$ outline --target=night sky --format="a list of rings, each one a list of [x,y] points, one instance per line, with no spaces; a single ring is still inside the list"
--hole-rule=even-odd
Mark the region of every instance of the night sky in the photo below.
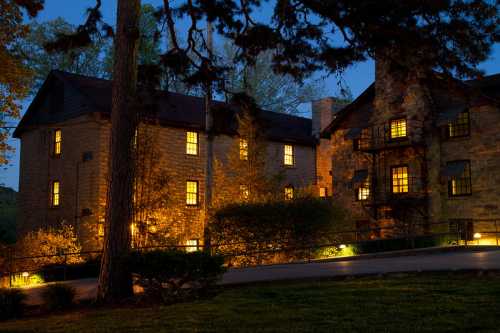
[[[61,17],[72,24],[77,25],[84,21],[86,8],[94,5],[96,1],[90,0],[45,0],[45,8],[35,20],[41,22]],[[374,78],[374,66],[373,61],[368,61],[356,65],[348,69],[344,74],[343,79],[350,88],[354,97],[358,96],[362,91],[370,85]],[[18,186],[18,167],[19,157],[18,152],[12,156],[11,165],[0,171],[0,184],[13,188],[17,190]],[[487,74],[494,74],[500,72],[500,44],[497,44],[489,60],[479,67]],[[109,23],[114,25],[116,18],[116,0],[102,0],[102,10],[105,22]],[[329,77],[325,79],[326,96],[338,94],[337,83],[337,79],[334,77]],[[163,0],[143,0],[142,3],[149,3],[155,6],[160,6]],[[270,11],[264,12],[260,16],[260,20],[265,20],[270,16]],[[9,141],[18,149],[20,144],[15,138]],[[28,100],[23,103],[24,107],[24,111],[32,100]],[[310,106],[305,104],[304,109],[309,110]],[[182,26],[178,30],[182,30]]]

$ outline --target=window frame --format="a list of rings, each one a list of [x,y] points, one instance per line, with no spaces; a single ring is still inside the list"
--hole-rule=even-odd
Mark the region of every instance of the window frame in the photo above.
[[[186,145],[185,154],[189,156],[198,156],[199,154],[199,133],[195,131],[186,131]],[[196,142],[191,142],[190,139],[190,134],[195,134]],[[193,153],[193,144],[195,147],[195,153]]]
[[[471,131],[471,127],[470,110],[466,110],[458,114],[457,118],[453,121],[449,121],[446,127],[446,136],[448,139],[452,139],[470,137]],[[466,124],[461,124],[460,121],[460,116],[464,116],[462,115],[466,115],[466,120],[467,118]],[[453,126],[458,127],[454,129],[456,133],[457,132],[461,134],[451,135],[451,134]],[[465,132],[463,129],[466,128]]]
[[[410,173],[409,166],[406,164],[400,164],[402,165],[397,165],[391,166],[391,194],[396,195],[406,194],[410,193]],[[399,168],[404,168],[406,169],[406,185],[405,184],[400,185],[402,184],[395,185],[394,182],[394,170],[397,169],[401,169]],[[398,188],[402,188],[406,187],[406,191],[401,191],[395,192],[394,190],[396,185]],[[400,178],[400,180],[404,180],[405,178],[403,177],[404,178]]]
[[[319,188],[319,197],[322,198],[327,198],[328,196],[328,188],[323,186]]]
[[[58,180],[52,180],[50,184],[50,207],[53,208],[59,208],[61,205],[61,182]],[[57,192],[56,194],[55,187],[56,183],[57,185]],[[57,201],[56,199],[57,196]]]
[[[295,150],[294,145],[288,144],[284,144],[283,147],[283,165],[286,167],[294,167],[295,165]],[[287,147],[290,147],[291,149],[291,153],[287,154]],[[287,158],[291,159],[291,164],[286,162],[290,162],[289,161]]]
[[[199,206],[199,181],[195,180],[187,180],[186,183],[186,191],[185,202],[186,206],[193,207]],[[196,192],[189,192],[189,183],[194,183],[195,185]],[[193,195],[194,193],[195,203],[191,203],[190,200],[190,195]]]
[[[52,156],[57,158],[62,156],[62,129],[58,128],[57,128],[53,130],[52,139]]]
[[[185,245],[186,243],[185,252],[186,252],[190,253],[195,252],[200,250],[200,243],[199,239],[187,239]],[[193,241],[194,241],[195,245],[189,243]]]
[[[284,187],[284,199],[285,201],[289,201],[294,199],[294,187],[292,185],[288,185]],[[290,191],[290,193],[286,192],[289,191]]]
[[[249,150],[248,147],[248,140],[244,138],[240,138],[239,141],[239,159],[242,161],[248,161]]]
[[[408,122],[406,117],[397,117],[399,118],[394,118],[390,120],[389,121],[389,140],[391,141],[395,141],[404,140],[408,139]],[[399,121],[404,121],[404,136],[398,136],[394,137],[393,134],[393,123],[397,122]]]
[[[456,163],[463,163],[463,162],[467,163],[467,167],[465,171],[466,173],[468,170],[468,177],[464,177],[460,179],[463,181],[467,181],[468,179],[468,187],[469,191],[466,193],[453,194],[453,181],[455,177],[448,177],[447,183],[448,185],[448,197],[451,198],[460,197],[471,196],[472,194],[472,180],[471,161],[469,160],[452,160],[454,161],[449,161],[445,164],[448,166],[449,164]]]
[[[239,189],[239,194],[240,200],[246,202],[249,200],[250,194],[249,186],[246,184],[240,184]]]

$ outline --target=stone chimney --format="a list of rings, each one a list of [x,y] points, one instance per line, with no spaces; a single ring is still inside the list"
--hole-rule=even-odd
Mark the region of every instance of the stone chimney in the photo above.
[[[346,105],[343,103],[339,103],[337,99],[333,97],[327,97],[312,102],[312,134],[317,137],[319,137],[320,133],[329,125],[334,118],[334,115]]]

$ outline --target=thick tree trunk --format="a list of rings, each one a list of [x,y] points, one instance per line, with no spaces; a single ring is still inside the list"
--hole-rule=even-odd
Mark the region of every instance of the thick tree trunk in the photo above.
[[[130,272],[122,260],[129,252],[131,244],[132,196],[134,167],[133,162],[133,145],[135,130],[137,126],[137,112],[134,101],[136,95],[137,71],[138,22],[140,11],[140,0],[118,0],[117,25],[115,40],[115,55],[113,71],[111,123],[112,127],[111,139],[110,182],[108,192],[108,202],[106,216],[106,229],[104,246],[98,290],[98,300],[105,302],[113,302],[132,295],[132,284]]]

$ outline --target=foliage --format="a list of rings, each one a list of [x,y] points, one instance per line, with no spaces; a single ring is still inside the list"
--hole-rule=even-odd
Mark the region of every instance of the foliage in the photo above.
[[[73,49],[67,53],[49,53],[45,48],[46,44],[60,35],[74,33],[77,28],[60,17],[53,20],[40,23],[35,21],[30,24],[29,28],[29,32],[25,38],[19,40],[16,46],[17,52],[22,55],[25,65],[32,70],[34,75],[30,91],[32,95],[38,91],[50,71],[55,69],[59,70],[68,71],[73,73],[98,77],[102,76],[102,60],[100,55],[103,42],[99,40],[85,47],[77,48]]]
[[[9,188],[0,186],[0,243],[7,244],[11,244],[15,242],[16,238],[16,212],[17,208],[16,203],[16,199],[17,193],[13,190]]]
[[[34,17],[43,7],[43,1],[38,0],[22,1],[2,0],[0,3],[0,109],[0,165],[7,164],[9,155],[14,149],[6,143],[9,136],[8,121],[19,117],[20,110],[21,106],[20,101],[27,96],[32,75],[31,71],[22,63],[22,58],[16,50],[14,46],[17,41],[25,36],[28,32],[28,28],[23,22],[23,11],[26,11],[29,17]]]
[[[11,276],[11,285],[13,288],[17,288],[36,285],[36,284],[40,284],[45,282],[43,278],[38,274],[31,274],[27,277],[23,276],[23,273],[19,273]]]
[[[324,89],[320,80],[308,82],[296,82],[290,75],[279,75],[273,72],[272,65],[272,59],[273,55],[271,51],[260,54],[252,65],[246,66],[235,66],[233,61],[236,51],[235,47],[228,43],[224,44],[222,60],[230,68],[226,75],[226,88],[233,93],[245,93],[252,97],[260,108],[264,110],[293,114],[298,114],[300,105],[315,100],[320,99],[324,94]]]
[[[130,267],[132,272],[140,276],[140,282],[144,287],[147,294],[154,297],[160,296],[164,302],[169,303],[201,296],[206,295],[212,292],[217,281],[225,271],[223,266],[224,262],[223,258],[219,256],[213,256],[205,252],[187,252],[176,250],[155,250],[146,252],[134,252],[126,259],[125,263]]]
[[[76,289],[68,285],[56,283],[49,285],[42,290],[41,296],[45,306],[51,311],[56,310],[61,310],[70,308],[73,305],[76,294]]]
[[[239,265],[268,263],[276,260],[280,261],[298,259],[302,258],[309,252],[309,248],[316,244],[327,244],[336,242],[340,239],[335,232],[342,227],[345,221],[344,211],[327,200],[307,196],[288,201],[273,201],[242,204],[233,204],[220,208],[215,212],[209,225],[211,242],[217,246],[216,251],[226,254],[240,255],[231,263]]]
[[[99,276],[100,265],[101,261],[101,256],[96,256],[86,260],[82,262],[77,263],[61,264],[50,264],[46,265],[41,268],[40,273],[43,277],[46,282],[50,282],[66,280],[74,280],[88,278],[95,278]]]
[[[21,317],[24,313],[26,296],[21,290],[11,289],[0,289],[0,320],[10,319],[15,318]]]
[[[31,232],[23,237],[16,245],[16,257],[36,257],[31,259],[21,260],[16,261],[19,270],[31,270],[48,264],[77,263],[83,261],[78,253],[82,251],[78,241],[73,226],[65,224],[63,224],[58,228],[50,227]],[[38,258],[38,256],[43,256]]]
[[[138,65],[150,65],[159,62],[161,52],[160,49],[160,41],[155,36],[157,29],[157,22],[155,18],[155,8],[149,4],[145,4],[141,6],[141,12],[139,20],[139,28],[140,34],[138,52]],[[108,78],[112,77],[114,53],[114,46],[112,42],[108,42],[103,48],[105,54],[103,62],[103,67],[104,75]]]

